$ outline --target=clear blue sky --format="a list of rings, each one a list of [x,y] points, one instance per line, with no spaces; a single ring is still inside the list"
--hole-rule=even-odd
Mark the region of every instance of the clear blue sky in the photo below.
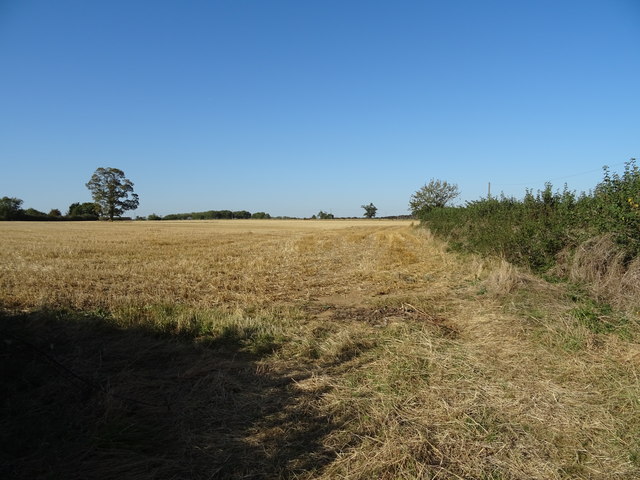
[[[0,0],[0,194],[23,199],[25,208],[66,210],[71,202],[91,200],[85,184],[97,167],[120,167],[133,182],[142,202],[133,216],[218,209],[266,211],[274,215],[309,216],[322,209],[338,216],[362,216],[361,204],[373,202],[381,215],[406,214],[409,195],[434,176],[458,184],[466,201],[486,195],[489,180],[493,191],[521,196],[527,187],[538,189],[547,180],[579,190],[592,188],[601,178],[601,167],[640,157],[640,0],[367,1],[297,0],[162,1]]]

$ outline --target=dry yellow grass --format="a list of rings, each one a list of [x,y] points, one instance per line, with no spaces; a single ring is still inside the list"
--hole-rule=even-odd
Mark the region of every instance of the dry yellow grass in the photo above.
[[[385,245],[371,250],[361,232],[382,232],[393,243],[398,230],[406,226],[408,222],[376,221],[250,221],[99,223],[7,223],[0,225],[0,239],[4,247],[0,255],[0,300],[7,306],[69,306],[78,308],[111,307],[118,305],[168,302],[202,306],[253,305],[275,300],[297,301],[321,295],[345,292],[369,285],[364,278],[376,272],[376,264],[392,261],[405,262],[401,243],[389,245],[390,257],[381,255]]]
[[[578,282],[586,282],[594,296],[610,302],[620,308],[632,312],[640,312],[640,258],[637,257],[629,263],[625,260],[625,254],[615,242],[611,235],[602,235],[588,240],[579,245],[572,255],[565,251],[560,263],[556,268],[559,272]]]
[[[590,303],[559,285],[550,285],[499,261],[456,256],[425,230],[411,228],[410,222],[372,221],[268,221],[0,224],[0,299],[6,311],[4,322],[19,322],[46,346],[56,331],[72,345],[56,358],[96,379],[109,373],[109,388],[119,395],[155,403],[165,395],[173,405],[169,413],[157,414],[158,407],[140,406],[133,414],[108,390],[95,424],[108,424],[120,415],[128,419],[139,436],[109,431],[123,446],[117,456],[100,442],[90,457],[79,455],[74,472],[98,472],[101,478],[144,477],[152,465],[155,478],[534,479],[631,479],[640,477],[640,353],[636,318],[615,319],[621,326],[603,333],[581,320]],[[46,323],[35,313],[11,314],[63,308],[103,312],[95,325],[107,324],[105,345],[69,313]],[[93,363],[77,350],[93,351],[97,342],[104,351],[117,350],[119,364],[102,355]],[[180,350],[166,339],[159,345],[157,333],[183,339]],[[18,471],[26,477],[36,459],[24,457]],[[107,435],[99,428],[91,438]]]

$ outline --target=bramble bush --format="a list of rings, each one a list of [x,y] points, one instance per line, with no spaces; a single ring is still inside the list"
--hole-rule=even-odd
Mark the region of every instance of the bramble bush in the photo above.
[[[595,191],[592,211],[594,227],[600,233],[613,233],[618,244],[622,246],[627,254],[631,257],[639,256],[640,250],[640,170],[636,164],[635,159],[631,159],[625,166],[623,174],[610,173],[609,169],[605,167],[604,172],[604,180],[596,187]]]
[[[640,172],[634,159],[630,159],[621,175],[613,174],[605,167],[603,181],[590,193],[577,195],[566,187],[561,191],[555,191],[550,183],[545,184],[545,188],[534,193],[528,190],[522,200],[502,195],[498,198],[490,197],[466,203],[463,207],[434,208],[421,214],[420,218],[434,233],[447,238],[453,248],[484,254],[497,254],[514,263],[527,265],[537,271],[546,271],[555,264],[557,254],[567,248],[573,248],[582,242],[597,235],[608,234],[616,241],[629,261],[640,254]]]

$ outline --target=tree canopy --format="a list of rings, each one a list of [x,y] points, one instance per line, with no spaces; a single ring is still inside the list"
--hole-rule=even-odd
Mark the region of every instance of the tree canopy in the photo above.
[[[10,197],[5,197],[0,198],[0,220],[13,220],[18,219],[22,213],[21,206],[23,202],[21,199]]]
[[[366,211],[363,215],[367,218],[371,218],[375,217],[377,211],[377,207],[375,207],[373,203],[368,204],[370,205],[364,205],[360,206]]]
[[[69,206],[67,216],[72,217],[83,217],[90,218],[94,217],[97,218],[98,214],[98,206],[93,202],[87,202],[81,203],[77,202],[73,203]]]
[[[410,200],[409,205],[412,215],[417,216],[421,213],[425,213],[433,208],[443,207],[452,200],[456,198],[460,193],[457,185],[448,183],[448,182],[435,179],[431,179],[429,183],[426,184],[413,194]]]
[[[94,201],[97,205],[101,216],[108,217],[111,221],[116,216],[120,216],[125,210],[133,210],[137,208],[139,204],[138,195],[133,192],[133,184],[130,180],[126,178],[124,172],[116,168],[104,168],[100,167],[94,173],[89,181],[86,185],[91,192]]]

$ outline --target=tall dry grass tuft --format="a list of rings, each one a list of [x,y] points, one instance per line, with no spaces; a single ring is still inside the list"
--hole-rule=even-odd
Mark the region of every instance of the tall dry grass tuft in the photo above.
[[[521,269],[515,267],[504,259],[500,259],[498,262],[488,269],[488,274],[484,283],[488,292],[498,296],[506,295],[513,292],[517,289],[523,287],[528,283],[532,281],[532,276],[524,274]]]
[[[631,312],[638,312],[640,308],[640,258],[635,258],[629,263],[624,252],[614,241],[611,235],[604,235],[590,239],[577,247],[573,255],[567,254],[561,255],[558,270],[569,277],[571,281],[585,283],[596,298],[610,303],[618,308],[622,308]]]

